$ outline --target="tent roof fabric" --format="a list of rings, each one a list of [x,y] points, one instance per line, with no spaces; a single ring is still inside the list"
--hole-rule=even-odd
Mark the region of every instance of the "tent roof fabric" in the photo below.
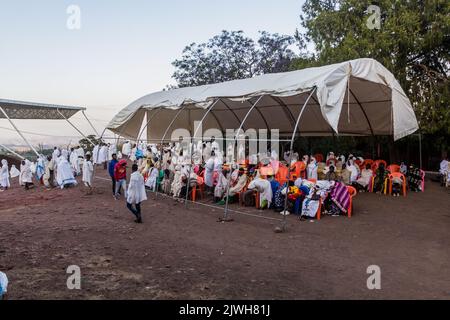
[[[203,130],[214,129],[224,132],[228,129],[237,129],[248,110],[259,96],[264,96],[244,125],[244,129],[279,129],[281,134],[292,134],[297,117],[310,92],[316,87],[315,93],[306,107],[298,131],[302,135],[322,136],[338,134],[343,135],[392,135],[397,140],[415,132],[419,127],[410,101],[391,72],[374,59],[363,58],[330,65],[277,74],[266,74],[252,78],[196,87],[190,87],[158,92],[147,95],[135,101],[119,112],[108,124],[108,129],[122,136],[132,138],[137,138],[145,113],[148,119],[154,117],[147,130],[148,139],[161,139],[167,127],[181,108],[183,109],[174,123],[172,129],[184,129],[193,134],[195,121],[200,121],[208,107],[216,100],[220,98],[203,123]]]
[[[59,105],[47,104],[28,102],[0,99],[0,107],[2,107],[7,114],[10,119],[27,119],[62,120],[66,117],[68,119],[77,113],[77,112],[86,110],[86,108],[80,107],[75,107]],[[0,119],[5,118],[4,114],[0,112]],[[58,110],[65,116],[63,118]]]

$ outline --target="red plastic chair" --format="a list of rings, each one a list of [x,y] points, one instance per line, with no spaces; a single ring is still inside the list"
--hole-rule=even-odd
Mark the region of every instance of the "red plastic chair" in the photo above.
[[[306,178],[306,164],[302,161],[297,161],[291,168],[293,171],[290,177],[292,181],[294,174],[296,178],[300,177],[303,179]]]
[[[390,173],[399,173],[400,171],[400,166],[398,165],[392,164],[388,166],[387,169]]]
[[[350,194],[350,202],[348,212],[348,218],[350,218],[352,217],[353,207],[353,199],[357,194],[357,190],[353,187],[351,186],[347,186],[348,190]]]
[[[275,178],[281,184],[279,185],[284,185],[287,181],[288,169],[286,166],[282,165],[281,164]]]
[[[318,163],[321,162],[325,161],[324,160],[324,156],[321,154],[315,154],[314,157]]]
[[[204,179],[201,177],[197,177],[197,183],[195,187],[193,188],[192,189],[191,194],[191,198],[193,202],[197,202],[196,201],[197,192],[198,192],[202,200],[204,197]]]
[[[368,163],[371,167],[374,162],[372,159],[365,159],[363,163],[360,166],[360,168],[361,170],[366,168],[366,166]]]
[[[375,173],[381,163],[383,163],[384,167],[387,168],[387,164],[386,161],[382,160],[377,160],[373,162],[372,167],[372,171]]]
[[[387,180],[389,184],[389,195],[392,195],[392,191],[393,179],[396,178],[400,178],[402,181],[402,186],[403,196],[406,197],[406,179],[404,175],[400,173],[390,173]]]

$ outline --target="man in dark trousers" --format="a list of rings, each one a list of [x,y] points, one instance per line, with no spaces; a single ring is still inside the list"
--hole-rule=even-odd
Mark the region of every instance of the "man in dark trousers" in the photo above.
[[[116,154],[112,154],[112,160],[109,162],[108,169],[109,174],[112,180],[112,186],[113,196],[117,195],[116,194],[116,182],[114,174],[114,169],[116,164],[118,163],[117,156]]]

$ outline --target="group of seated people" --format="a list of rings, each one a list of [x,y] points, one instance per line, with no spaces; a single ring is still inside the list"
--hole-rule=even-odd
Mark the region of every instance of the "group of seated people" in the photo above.
[[[224,158],[219,150],[211,150],[205,162],[191,166],[189,157],[184,157],[182,151],[178,152],[168,148],[163,151],[161,159],[150,156],[141,161],[140,169],[145,178],[147,188],[165,193],[181,201],[188,199],[192,200],[193,190],[199,191],[202,196],[209,195],[211,200],[220,205],[227,203],[238,203],[245,206],[256,206],[261,209],[272,209],[282,214],[296,213],[305,218],[315,218],[320,205],[329,215],[344,215],[348,213],[350,202],[349,186],[360,192],[369,191],[381,193],[386,191],[386,180],[390,174],[390,170],[404,174],[405,180],[395,177],[392,182],[392,193],[399,196],[403,183],[407,183],[410,190],[419,191],[421,187],[422,176],[420,170],[412,165],[408,168],[403,162],[401,166],[391,166],[387,168],[384,161],[366,160],[349,155],[347,159],[343,156],[336,157],[331,151],[324,160],[322,155],[305,156],[300,160],[297,153],[285,154],[285,161],[279,161],[277,155],[258,156],[258,164],[250,164],[247,158],[238,165],[224,164]]]

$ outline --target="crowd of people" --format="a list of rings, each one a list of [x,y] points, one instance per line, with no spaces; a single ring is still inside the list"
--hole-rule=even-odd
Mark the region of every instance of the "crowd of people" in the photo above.
[[[414,165],[387,166],[384,161],[374,161],[351,155],[345,156],[341,154],[337,156],[332,152],[328,153],[325,158],[321,155],[306,155],[300,158],[297,152],[285,152],[281,161],[275,151],[245,156],[247,150],[238,150],[239,161],[233,163],[228,156],[224,156],[218,143],[213,139],[186,147],[181,140],[173,144],[157,145],[133,144],[129,141],[125,142],[119,151],[115,144],[102,143],[94,147],[92,152],[86,152],[79,146],[68,150],[55,147],[51,155],[39,157],[36,164],[24,159],[18,170],[13,164],[10,169],[6,160],[1,160],[0,177],[0,184],[2,192],[10,188],[9,179],[18,177],[20,185],[27,190],[35,187],[34,180],[48,188],[69,188],[77,185],[77,176],[80,176],[88,195],[93,193],[94,168],[106,169],[111,179],[111,188],[113,197],[118,200],[123,196],[130,211],[135,215],[137,223],[142,223],[141,202],[147,199],[145,190],[162,192],[180,201],[193,200],[194,190],[219,205],[236,202],[245,206],[256,206],[262,209],[272,209],[284,215],[292,213],[298,214],[303,219],[314,218],[322,204],[325,213],[333,216],[348,214],[351,194],[349,186],[360,192],[372,191],[378,193],[386,193],[387,179],[394,172],[402,173],[390,178],[392,185],[392,195],[399,196],[405,184],[412,191],[422,191],[423,172]],[[441,163],[441,174],[449,176],[448,161]],[[127,168],[130,161],[132,165],[131,177],[127,177]]]

